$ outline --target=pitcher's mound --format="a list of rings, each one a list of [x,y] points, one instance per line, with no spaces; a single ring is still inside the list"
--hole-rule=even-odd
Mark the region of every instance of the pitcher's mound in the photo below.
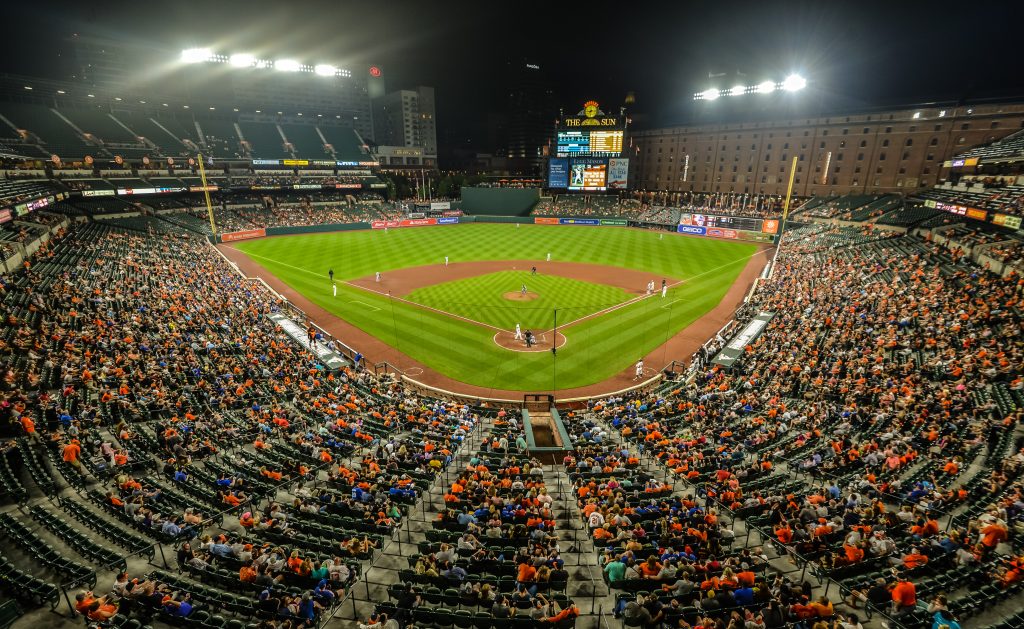
[[[510,292],[503,293],[503,299],[514,301],[531,301],[538,298],[540,296],[534,292],[528,291],[524,294],[519,291],[514,291]]]
[[[552,347],[552,342],[557,340],[556,348],[560,348],[565,345],[567,340],[565,336],[559,332],[556,340],[556,334],[550,331],[534,333],[535,342],[530,348],[526,347],[525,341],[514,339],[514,331],[501,331],[495,334],[494,341],[498,346],[512,351],[527,352],[538,352],[549,351]]]

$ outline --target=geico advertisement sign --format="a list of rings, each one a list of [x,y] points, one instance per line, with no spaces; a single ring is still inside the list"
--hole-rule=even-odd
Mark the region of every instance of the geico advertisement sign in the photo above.
[[[706,234],[706,228],[701,226],[679,225],[677,229],[679,233],[691,234],[692,235],[700,235],[702,236]]]

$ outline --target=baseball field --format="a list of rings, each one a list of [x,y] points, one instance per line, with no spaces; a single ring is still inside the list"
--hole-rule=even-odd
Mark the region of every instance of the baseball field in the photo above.
[[[601,382],[629,368],[717,305],[759,248],[752,244],[614,227],[466,224],[399,229],[338,232],[268,238],[225,245],[237,250],[313,304],[369,334],[424,366],[458,382],[494,389],[526,391],[560,390]],[[535,343],[531,348],[513,334],[516,326],[532,332]],[[646,373],[652,375],[665,365],[648,362]],[[358,347],[372,360],[374,352]]]

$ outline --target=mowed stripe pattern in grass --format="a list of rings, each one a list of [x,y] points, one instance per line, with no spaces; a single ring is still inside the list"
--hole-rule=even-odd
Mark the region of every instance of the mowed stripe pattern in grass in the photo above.
[[[339,232],[263,239],[234,245],[316,304],[377,337],[415,359],[457,380],[490,388],[538,391],[587,385],[610,377],[653,349],[719,303],[757,247],[750,244],[689,237],[638,230],[603,227],[469,224],[463,225],[369,231]],[[646,270],[652,274],[689,281],[669,291],[668,298],[646,299],[576,325],[565,331],[569,342],[558,352],[555,370],[550,354],[511,352],[493,344],[494,331],[339,283],[337,297],[332,297],[326,271],[333,267],[336,280],[352,279],[398,268],[442,263],[446,254],[452,262],[478,260],[531,259],[542,261],[549,251],[554,259]]]
[[[558,309],[563,323],[574,320],[630,299],[631,295],[618,287],[591,283],[557,276],[533,275],[528,271],[504,271],[425,287],[413,291],[405,296],[409,300],[509,330],[519,323],[522,327],[537,330],[551,327],[553,323],[553,310]],[[538,297],[530,301],[516,301],[507,299],[503,296],[509,292],[518,294],[524,285]]]

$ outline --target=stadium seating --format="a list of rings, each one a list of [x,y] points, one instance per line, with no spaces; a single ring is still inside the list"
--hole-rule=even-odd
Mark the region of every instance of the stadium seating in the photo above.
[[[27,131],[31,136],[47,154],[55,154],[65,159],[93,154],[98,155],[109,155],[99,143],[88,141],[58,112],[44,105],[21,103],[0,102],[0,113],[19,129]]]
[[[972,148],[965,152],[957,155],[954,159],[978,158],[983,161],[990,160],[996,161],[1009,158],[1019,158],[1024,155],[1024,131],[1019,131],[992,143]]]
[[[0,500],[22,507],[1,516],[0,589],[26,610],[63,604],[63,594],[107,593],[117,573],[128,572],[116,609],[84,603],[84,616],[105,626],[244,627],[279,615],[342,624],[377,613],[442,627],[517,627],[613,625],[607,615],[622,614],[625,626],[643,625],[644,612],[668,620],[727,622],[733,614],[778,618],[780,627],[850,613],[850,596],[895,627],[928,626],[927,603],[941,593],[962,619],[1015,608],[1024,582],[1019,546],[1024,399],[1019,276],[994,274],[965,255],[972,248],[1019,261],[1023,246],[1004,231],[888,196],[810,201],[798,214],[818,222],[792,226],[775,268],[736,315],[741,326],[761,311],[776,314],[731,370],[704,362],[655,388],[592,401],[564,415],[574,444],[561,465],[544,465],[523,450],[516,410],[424,396],[388,376],[351,368],[323,371],[305,346],[286,340],[266,315],[276,311],[301,316],[242,278],[209,246],[206,210],[177,195],[152,198],[74,198],[47,209],[82,220],[57,233],[21,268],[2,278],[4,398],[14,413],[0,455]],[[263,206],[256,191],[213,195],[220,229],[346,222],[401,215],[400,205],[364,197],[270,194],[277,205]],[[684,208],[565,195],[568,208],[672,223]],[[136,176],[78,181],[83,186],[191,185],[192,176]],[[49,230],[55,217],[42,212],[4,233],[28,242]],[[877,229],[873,223],[924,228],[938,216],[952,227],[921,236]],[[890,588],[912,582],[919,604],[893,609]],[[298,176],[232,172],[233,181],[251,183]],[[880,578],[886,582],[885,601],[869,593]],[[866,223],[838,228],[832,219]]]
[[[297,124],[281,123],[279,126],[284,133],[289,143],[293,144],[295,155],[311,158],[323,158],[328,156],[324,143],[317,131],[317,127],[311,124]]]
[[[284,140],[281,135],[276,124],[264,122],[244,122],[239,122],[239,127],[246,141],[250,146],[253,157],[275,159],[296,157],[284,148]]]

